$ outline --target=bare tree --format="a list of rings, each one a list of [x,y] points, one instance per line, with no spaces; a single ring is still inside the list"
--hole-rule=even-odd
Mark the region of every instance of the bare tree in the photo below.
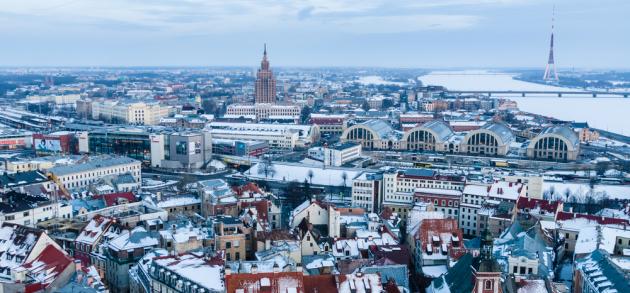
[[[314,176],[314,174],[313,170],[309,169],[307,175],[309,179],[310,184],[312,185],[312,180]]]
[[[260,162],[258,166],[258,172],[260,172],[264,173],[266,179],[269,175],[273,176],[275,173],[275,168],[271,159],[267,157],[260,161]]]

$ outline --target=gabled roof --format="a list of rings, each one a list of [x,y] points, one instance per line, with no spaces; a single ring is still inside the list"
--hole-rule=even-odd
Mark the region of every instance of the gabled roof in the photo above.
[[[409,265],[411,258],[411,256],[407,245],[383,245],[379,246],[373,245],[368,248],[375,262],[380,263],[387,261],[388,263],[397,264]]]
[[[44,230],[37,229],[15,224],[5,222],[0,229],[0,276],[11,277],[11,269],[20,266],[28,258],[36,244],[39,240]]]
[[[230,274],[225,276],[226,292],[229,293],[236,293],[237,289],[244,289],[244,292],[251,292],[248,290],[253,290],[253,292],[301,292],[305,286],[304,287],[303,272],[278,272],[276,273],[268,273]]]
[[[101,198],[104,200],[106,207],[110,207],[116,205],[118,205],[119,200],[122,199],[127,201],[130,203],[136,202],[137,200],[135,196],[132,192],[121,192],[117,193],[113,193],[94,196],[94,198]]]
[[[25,281],[32,283],[27,286],[26,290],[38,288],[45,288],[57,278],[72,262],[72,258],[69,257],[66,252],[59,249],[53,245],[47,245],[36,258],[29,262],[24,264],[15,270],[27,270],[27,276],[30,278]]]
[[[426,292],[430,293],[439,292],[462,293],[468,293],[472,292],[474,285],[473,267],[475,266],[475,260],[472,255],[467,253],[460,258],[454,266],[447,271],[447,273],[440,277],[433,280],[431,284],[427,289]]]
[[[609,225],[613,224],[620,225],[629,225],[630,221],[626,219],[616,218],[605,217],[594,215],[586,214],[572,213],[560,211],[556,215],[556,221],[561,221],[568,220],[576,218],[582,218],[597,222],[602,225]]]
[[[329,293],[336,292],[337,288],[335,279],[335,275],[327,274],[325,275],[307,275],[303,277],[304,283],[304,293]]]
[[[550,213],[555,213],[558,209],[560,201],[552,201],[546,200],[527,197],[520,197],[517,201],[517,208],[520,210],[528,209],[531,210],[539,208],[544,211]]]
[[[27,171],[21,172],[11,174],[7,173],[0,175],[0,188],[10,188],[20,186],[46,182],[48,180],[45,175],[38,171]]]

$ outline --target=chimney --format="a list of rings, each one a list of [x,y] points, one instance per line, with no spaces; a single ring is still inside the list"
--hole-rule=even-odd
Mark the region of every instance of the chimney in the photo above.
[[[172,224],[171,226],[172,234],[176,234],[176,230],[177,230],[176,224]]]
[[[75,266],[75,268],[76,272],[80,272],[82,269],[82,265],[81,260],[76,259],[74,260]]]

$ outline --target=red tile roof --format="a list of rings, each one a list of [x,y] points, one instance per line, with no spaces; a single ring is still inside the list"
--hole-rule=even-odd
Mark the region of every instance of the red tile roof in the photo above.
[[[330,293],[337,292],[337,287],[335,277],[334,275],[308,275],[303,277],[304,281],[304,293]]]
[[[454,249],[456,250],[463,249],[463,234],[461,230],[458,226],[457,220],[453,219],[424,219],[416,235],[416,239],[420,239],[423,246],[422,249],[426,250],[428,244],[431,244],[432,248],[435,252],[439,251],[441,245],[446,244],[449,252],[452,256],[454,254],[450,252]],[[459,239],[457,247],[454,246],[450,239],[445,239],[442,237],[449,234]],[[435,243],[433,240],[434,235],[439,238],[439,243]]]
[[[379,264],[398,264],[409,265],[411,258],[409,251],[408,246],[404,245],[385,245],[379,246],[373,245],[369,247],[370,252],[373,257],[375,262]]]
[[[559,201],[552,201],[540,199],[531,198],[527,197],[520,197],[517,201],[517,208],[520,210],[528,209],[530,210],[538,208],[550,213],[556,213],[557,210],[560,203]]]
[[[113,193],[107,194],[97,195],[92,198],[97,199],[103,199],[107,207],[112,207],[110,206],[118,205],[118,200],[120,199],[124,199],[128,201],[130,203],[136,202],[137,200],[135,196],[132,192],[122,192],[118,193]]]
[[[262,194],[264,193],[260,187],[254,183],[250,182],[246,184],[241,186],[235,186],[232,188],[234,192],[235,193],[240,196],[247,195],[251,192],[251,193],[255,193]]]
[[[235,293],[237,289],[243,289],[247,292],[250,292],[251,288],[256,292],[287,292],[287,288],[295,288],[297,293],[304,293],[304,287],[303,272],[278,272],[276,273],[270,273],[230,274],[225,276],[226,293]],[[270,288],[266,287],[263,279],[267,279],[269,282]]]
[[[586,214],[572,213],[560,211],[556,215],[556,221],[561,221],[568,220],[576,218],[583,218],[588,219],[592,221],[595,221],[601,225],[610,225],[614,224],[619,225],[630,225],[630,221],[626,220],[627,219],[615,218],[605,217],[594,215]]]
[[[268,213],[269,209],[271,206],[271,202],[267,200],[257,200],[259,201],[247,202],[240,202],[242,210],[250,207],[255,208],[258,214],[258,219],[267,222],[268,218]]]
[[[45,288],[57,278],[73,261],[67,254],[56,247],[52,245],[47,245],[37,257],[30,262],[24,264],[23,267],[29,271],[29,275],[33,276],[37,276],[42,279],[25,287],[25,292],[37,292]]]

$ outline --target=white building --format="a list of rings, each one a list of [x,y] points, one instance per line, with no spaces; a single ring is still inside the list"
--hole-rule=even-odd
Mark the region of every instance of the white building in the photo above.
[[[380,209],[380,204],[382,193],[382,183],[383,175],[379,173],[368,173],[363,173],[352,181],[352,185],[351,202],[352,206],[358,206],[363,208],[368,212],[378,212]]]
[[[465,235],[470,235],[477,236],[477,214],[487,199],[488,195],[489,185],[477,184],[467,184],[463,191],[462,200],[460,203],[460,212],[459,225]]]
[[[259,121],[273,117],[293,117],[293,119],[299,119],[301,112],[301,108],[296,105],[280,105],[268,103],[259,103],[255,104],[232,104],[227,106],[226,115],[237,118],[240,117],[255,117],[255,120]]]
[[[52,174],[57,178],[58,183],[62,184],[67,189],[75,189],[86,188],[100,179],[105,176],[121,175],[129,173],[137,183],[139,188],[141,177],[141,162],[127,157],[98,157],[92,158],[89,162],[63,166],[59,166],[48,169],[48,173]]]
[[[417,188],[426,188],[452,190],[458,190],[460,191],[464,189],[464,178],[460,176],[446,175],[441,175],[434,171],[426,169],[409,169],[392,172],[386,172],[383,176],[383,197],[382,202],[383,206],[390,207],[393,212],[397,212],[406,218],[408,212],[411,208],[413,204],[415,192]]]
[[[50,201],[45,198],[15,192],[11,192],[1,197],[3,204],[0,208],[0,224],[5,223],[10,223],[33,227],[40,222],[49,220],[55,218],[61,218],[68,219],[72,217],[72,206],[68,204]]]
[[[76,103],[81,97],[79,94],[68,94],[64,95],[48,95],[44,96],[36,95],[28,96],[25,101],[37,103],[46,102],[51,102],[57,105],[75,105]]]
[[[161,118],[169,116],[171,109],[171,107],[161,105],[158,103],[135,102],[127,103],[119,101],[105,100],[107,101],[94,101],[92,104],[92,119],[118,122],[122,122],[130,124],[143,125],[155,125],[159,124]]]
[[[276,124],[252,123],[210,122],[207,127],[210,131],[213,139],[225,139],[255,141],[266,141],[270,148],[291,149],[298,147],[307,147],[315,141],[319,139],[319,128],[315,125]]]
[[[324,165],[329,166],[334,166],[339,167],[346,163],[356,159],[361,156],[361,144],[349,142],[346,143],[338,144],[331,146],[327,146],[323,148]]]

